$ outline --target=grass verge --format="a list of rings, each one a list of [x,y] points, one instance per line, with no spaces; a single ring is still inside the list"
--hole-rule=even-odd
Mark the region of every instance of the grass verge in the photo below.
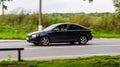
[[[93,33],[93,37],[96,38],[120,38],[120,34],[107,33],[106,33],[96,32],[98,33]]]
[[[0,39],[25,39],[27,34],[28,33],[0,33]],[[96,38],[120,38],[120,34],[115,34],[107,33],[103,33],[99,32],[95,33],[93,31],[93,37]]]
[[[0,67],[120,67],[120,56],[94,56],[90,57],[82,58],[78,57],[80,58],[70,59],[59,59],[53,60],[39,61],[34,61],[36,60],[30,61],[24,61],[20,62],[16,61],[9,61],[11,60],[7,61],[1,61],[0,63]]]
[[[25,33],[0,33],[0,39],[25,39],[27,34]]]

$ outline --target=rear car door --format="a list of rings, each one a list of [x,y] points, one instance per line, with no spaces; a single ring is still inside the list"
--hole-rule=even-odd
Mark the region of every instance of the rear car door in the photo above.
[[[69,39],[68,37],[69,41],[77,41],[79,39],[80,31],[80,27],[76,25],[72,24],[70,25],[69,25],[68,29],[68,33]]]

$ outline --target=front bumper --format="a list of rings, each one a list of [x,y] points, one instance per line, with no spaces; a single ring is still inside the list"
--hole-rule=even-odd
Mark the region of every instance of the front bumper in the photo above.
[[[27,42],[34,43],[38,43],[38,38],[32,38],[28,36],[27,35],[26,40]]]

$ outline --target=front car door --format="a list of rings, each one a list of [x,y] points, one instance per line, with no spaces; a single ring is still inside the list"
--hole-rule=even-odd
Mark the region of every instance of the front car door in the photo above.
[[[67,40],[67,34],[68,36],[67,30],[67,26],[69,25],[65,24],[61,24],[63,25],[60,25],[55,28],[54,28],[53,32],[49,34],[51,38],[51,41],[54,42],[66,42]]]

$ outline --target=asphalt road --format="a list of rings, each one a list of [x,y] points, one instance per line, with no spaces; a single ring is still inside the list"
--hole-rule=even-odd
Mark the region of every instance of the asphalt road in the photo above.
[[[91,41],[89,41],[87,45],[80,45],[76,44],[72,45],[63,43],[61,44],[52,44],[49,46],[34,46],[33,44],[29,43],[28,43],[24,40],[0,40],[0,48],[24,48],[24,50],[22,52],[22,59],[27,60],[43,60],[50,59],[65,58],[69,58],[84,57],[88,56],[101,55],[120,55],[120,39],[94,39]],[[9,54],[11,57],[11,58],[16,60],[17,58],[17,51],[0,51],[0,60],[4,60],[9,59],[8,56]]]

